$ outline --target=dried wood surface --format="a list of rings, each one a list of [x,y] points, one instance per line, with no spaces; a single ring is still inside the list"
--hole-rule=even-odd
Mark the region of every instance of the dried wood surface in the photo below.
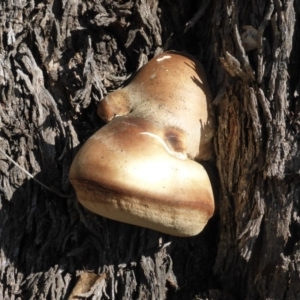
[[[132,1],[89,0],[0,1],[0,261],[0,299],[73,299],[77,297],[95,299],[299,299],[300,225],[299,209],[300,181],[300,149],[299,145],[300,117],[299,91],[300,83],[300,49],[299,32],[300,2],[287,0],[256,1],[228,0],[210,2],[138,0]],[[71,162],[80,145],[102,125],[95,113],[96,106],[102,96],[126,83],[129,76],[156,54],[167,49],[183,50],[195,55],[204,63],[215,98],[215,106],[218,119],[218,130],[215,138],[216,164],[220,181],[213,176],[218,194],[216,215],[201,235],[189,239],[180,239],[98,217],[86,211],[78,204],[68,180],[68,174]],[[251,26],[258,31],[257,49],[245,53],[241,38],[244,26]],[[5,154],[34,177],[32,178],[13,163]],[[50,187],[50,191],[41,186],[36,180]]]

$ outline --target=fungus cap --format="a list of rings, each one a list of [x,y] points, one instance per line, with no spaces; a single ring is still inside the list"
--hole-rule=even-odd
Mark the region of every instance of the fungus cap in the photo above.
[[[99,105],[98,114],[109,123],[99,130],[84,144],[73,161],[70,172],[70,180],[76,191],[78,199],[85,207],[95,213],[111,219],[152,229],[177,236],[192,236],[200,233],[215,209],[212,189],[208,175],[202,165],[191,159],[207,159],[211,157],[212,148],[211,141],[214,129],[213,115],[209,110],[211,100],[208,86],[201,65],[189,57],[171,53],[163,53],[144,66],[137,74],[128,86],[105,97]],[[170,64],[170,56],[174,63]]]

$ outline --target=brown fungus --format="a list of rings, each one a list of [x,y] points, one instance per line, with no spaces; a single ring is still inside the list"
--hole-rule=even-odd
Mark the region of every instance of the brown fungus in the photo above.
[[[98,115],[109,123],[95,133],[82,147],[73,161],[70,172],[70,179],[76,191],[78,199],[83,206],[95,213],[111,219],[152,229],[177,236],[192,236],[200,233],[214,211],[214,202],[211,184],[205,169],[196,161],[209,160],[213,156],[212,139],[215,130],[214,117],[211,106],[211,96],[203,68],[199,62],[190,56],[171,52],[165,52],[154,58],[138,71],[129,85],[106,96],[99,104]]]

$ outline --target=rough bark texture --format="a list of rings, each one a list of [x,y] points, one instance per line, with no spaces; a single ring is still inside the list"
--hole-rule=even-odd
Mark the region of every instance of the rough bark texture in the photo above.
[[[219,126],[215,141],[217,162],[222,188],[220,208],[220,239],[214,269],[222,285],[221,290],[240,299],[296,299],[300,298],[299,281],[299,125],[299,99],[296,85],[299,83],[299,3],[291,1],[260,1],[255,7],[255,0],[249,8],[229,0],[226,9],[222,12],[223,18],[219,19],[221,12],[215,11],[215,20],[222,29],[214,34],[222,67],[225,71],[221,89],[218,96],[218,112]],[[258,29],[258,47],[256,51],[245,53],[241,43],[239,28],[244,25],[251,25]]]
[[[245,1],[241,0],[191,1],[175,1],[137,0],[131,1],[87,0],[11,1],[0,1],[0,299],[75,299],[79,297],[93,299],[300,299],[300,293],[300,202],[300,147],[299,143],[300,115],[299,91],[300,87],[300,1],[278,0]],[[216,170],[208,163],[208,169],[217,188],[216,200],[218,209],[215,216],[199,236],[186,239],[172,237],[148,230],[107,220],[89,213],[78,204],[68,180],[68,174],[71,162],[80,145],[102,125],[95,113],[95,108],[102,96],[124,84],[130,75],[157,53],[169,49],[181,50],[197,56],[205,66],[215,99],[218,128],[215,138]],[[241,41],[244,25],[250,25],[258,30],[257,48],[246,53]],[[17,167],[15,163],[31,174],[33,178]]]

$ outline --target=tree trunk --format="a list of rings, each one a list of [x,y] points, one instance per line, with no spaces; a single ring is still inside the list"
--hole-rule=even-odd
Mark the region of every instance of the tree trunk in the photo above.
[[[126,1],[90,0],[7,1],[0,2],[0,299],[270,299],[300,299],[300,218],[299,214],[300,176],[300,147],[299,143],[300,115],[299,91],[300,87],[300,29],[299,24],[300,2],[287,0],[237,1],[176,1],[130,0]],[[85,140],[104,124],[96,117],[96,105],[105,94],[123,85],[131,74],[156,54],[169,49],[185,51],[196,56],[204,64],[213,93],[218,126],[215,138],[215,161],[205,164],[215,188],[217,212],[202,233],[192,238],[177,238],[149,230],[112,221],[95,215],[87,211],[78,203],[68,180],[70,165],[76,153]],[[250,40],[252,49],[244,42]]]

